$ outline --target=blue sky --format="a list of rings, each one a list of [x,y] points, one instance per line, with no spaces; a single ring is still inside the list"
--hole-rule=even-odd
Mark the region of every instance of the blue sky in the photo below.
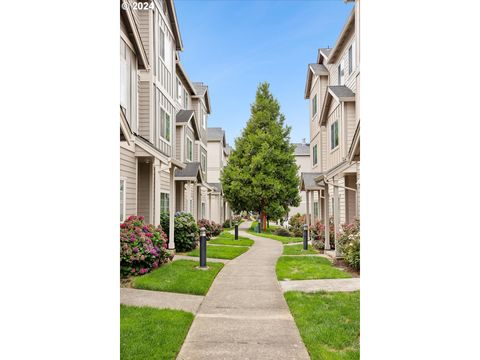
[[[212,112],[209,118],[209,127],[221,127],[226,130],[227,140],[233,146],[235,137],[239,136],[250,116],[250,106],[254,99],[258,82],[267,81],[274,96],[279,100],[282,112],[286,117],[286,123],[292,127],[291,138],[292,142],[300,142],[302,138],[309,139],[308,114],[308,103],[304,98],[307,64],[315,62],[318,48],[333,46],[353,6],[340,0],[295,1],[251,0],[236,1],[228,0],[175,0],[176,8],[184,49],[179,57],[192,81],[202,81],[208,85],[211,102]]]

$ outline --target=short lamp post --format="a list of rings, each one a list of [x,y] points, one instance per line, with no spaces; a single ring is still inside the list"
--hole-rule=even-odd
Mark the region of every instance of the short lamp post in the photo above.
[[[235,225],[235,240],[238,240],[238,222],[236,222]]]
[[[305,224],[303,226],[303,250],[308,250],[308,226],[309,225]]]
[[[206,250],[207,246],[206,241],[206,231],[205,227],[202,227],[200,230],[200,268],[204,269],[207,267],[206,262]]]

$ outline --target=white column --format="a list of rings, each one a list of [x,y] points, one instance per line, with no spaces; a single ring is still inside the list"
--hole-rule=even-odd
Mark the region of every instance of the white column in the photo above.
[[[338,184],[338,180],[334,180],[334,231],[335,247],[335,251],[336,257],[339,252],[337,234],[339,232],[340,214],[340,210],[339,191]]]
[[[328,184],[325,184],[324,195],[324,215],[325,235],[325,250],[330,250],[330,243],[329,236],[330,238],[329,231],[329,216],[330,218],[329,211],[329,188]]]
[[[314,208],[315,208],[314,205],[315,201],[314,197],[315,191],[312,191],[310,192],[311,196],[311,203],[312,219],[312,224],[316,224],[315,223],[317,219],[315,215]]]
[[[310,211],[309,196],[309,192],[308,190],[304,190],[306,191],[306,222],[308,229],[308,238],[310,234],[310,228],[309,230],[310,224]]]
[[[160,180],[161,163],[159,159],[154,159],[153,166],[152,171],[153,169],[153,177],[152,175],[154,185],[153,188],[153,214],[151,214],[153,221],[154,226],[160,224],[160,193],[161,189]]]
[[[321,204],[322,206],[321,194],[321,190],[319,190],[317,191],[318,197],[318,220],[321,220],[322,218],[322,212],[323,210]]]
[[[169,214],[170,212],[169,221],[169,239],[168,248],[170,249],[174,249],[175,247],[174,236],[174,226],[175,204],[175,185],[174,172],[175,170],[173,166],[170,169],[170,183]]]
[[[212,194],[210,190],[208,193],[209,209],[209,220],[212,221],[212,210],[211,212],[212,204],[211,198]]]

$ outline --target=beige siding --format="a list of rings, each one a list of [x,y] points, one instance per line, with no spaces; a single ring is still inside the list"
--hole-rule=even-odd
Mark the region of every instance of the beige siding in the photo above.
[[[150,108],[150,83],[147,81],[139,81],[138,102],[139,126],[139,134],[145,138],[151,141],[150,126],[151,111]]]
[[[340,163],[342,159],[341,147],[342,141],[342,134],[343,128],[341,120],[341,106],[336,106],[330,114],[328,118],[326,130],[327,130],[327,150],[326,169],[327,171]],[[337,120],[339,121],[339,146],[335,150],[331,151],[330,136],[330,125]]]
[[[161,192],[166,193],[170,193],[170,176],[169,171],[161,171],[160,174],[160,186]]]
[[[355,107],[355,103],[353,102],[348,102],[350,103],[345,103],[345,118],[347,134],[346,149],[345,149],[347,153],[351,145],[352,141],[356,128],[356,122],[355,118],[356,116]]]
[[[350,190],[346,190],[346,223],[352,223],[355,219],[357,215],[356,214],[356,193]],[[345,176],[345,183],[346,187],[353,188],[355,189],[357,186],[356,181],[357,177],[355,173],[351,175]]]
[[[134,152],[124,148],[120,146],[120,177],[126,179],[126,216],[136,215],[137,211],[137,194],[136,173],[137,175],[136,162]]]
[[[182,131],[183,133],[182,127],[176,127],[176,145],[175,158],[179,160],[180,161],[184,161],[184,159],[182,156],[181,148],[182,142]]]
[[[138,164],[137,201],[137,211],[139,216],[144,216],[146,221],[151,222],[150,215],[150,205],[152,200],[151,193],[151,165],[139,162]]]
[[[147,54],[148,59],[149,63],[152,63],[153,56],[150,53],[150,40],[151,42],[150,28],[152,27],[151,20],[151,11],[134,11],[135,15],[138,20],[138,27],[142,42]]]

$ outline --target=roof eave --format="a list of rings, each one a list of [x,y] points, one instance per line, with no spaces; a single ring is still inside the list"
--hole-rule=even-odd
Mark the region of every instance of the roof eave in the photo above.
[[[332,49],[330,53],[330,55],[327,61],[328,64],[332,64],[336,61],[339,54],[340,50],[343,45],[343,42],[349,33],[351,29],[354,29],[355,15],[355,7],[354,7],[351,12],[348,19],[339,36],[335,45]]]
[[[189,88],[188,90],[190,91],[190,95],[196,95],[195,89],[194,89],[193,85],[187,75],[184,69],[182,64],[177,59],[176,64],[176,69],[179,70],[180,73],[187,84]]]
[[[139,60],[139,67],[146,70],[150,70],[150,66],[145,48],[144,48],[139,31],[135,23],[132,11],[130,6],[125,6],[126,10],[123,10],[123,5],[122,8],[121,13],[126,21],[125,22],[131,35],[133,44],[137,53],[137,57]],[[122,4],[126,2],[126,0],[122,0]]]
[[[171,17],[171,21],[174,35],[177,41],[176,42],[176,50],[181,51],[183,51],[183,44],[180,33],[177,17],[175,7],[173,1],[174,0],[167,0],[166,3],[169,11],[172,16]]]

